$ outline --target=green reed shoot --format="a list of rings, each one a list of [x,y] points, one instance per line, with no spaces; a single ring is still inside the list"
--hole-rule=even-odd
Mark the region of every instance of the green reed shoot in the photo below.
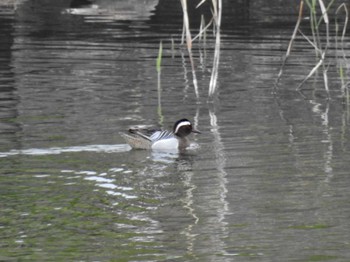
[[[162,42],[161,40],[159,47],[158,56],[156,62],[156,68],[157,72],[160,72],[161,70],[162,54],[163,50],[162,46]]]
[[[159,125],[161,126],[163,125],[164,117],[162,113],[161,98],[161,91],[162,93],[161,84],[161,66],[163,49],[162,45],[162,41],[161,40],[159,47],[158,56],[156,62],[156,68],[158,75],[158,84],[157,88],[158,94],[158,105],[157,112],[159,119]]]

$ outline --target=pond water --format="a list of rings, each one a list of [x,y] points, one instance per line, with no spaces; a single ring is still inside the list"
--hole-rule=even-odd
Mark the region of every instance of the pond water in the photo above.
[[[214,98],[208,102],[208,89],[212,68],[215,41],[210,28],[206,42],[194,42],[193,51],[199,98],[195,95],[191,66],[186,49],[181,46],[182,16],[179,1],[118,1],[98,0],[94,6],[80,6],[64,0],[53,3],[49,1],[19,1],[0,5],[0,235],[0,261],[307,261],[350,261],[350,130],[350,105],[341,88],[349,76],[347,57],[350,51],[349,32],[339,52],[332,38],[327,62],[329,94],[325,90],[322,71],[316,73],[298,92],[296,88],[317,63],[312,45],[298,36],[277,90],[274,85],[297,18],[298,7],[291,1],[278,1],[279,6],[272,8],[268,1],[255,1],[249,4],[224,2],[224,9],[218,85]],[[131,125],[144,124],[161,124],[165,128],[171,128],[174,122],[183,116],[191,119],[202,134],[191,137],[200,147],[183,153],[163,153],[129,149],[119,134]],[[161,102],[160,108],[156,64],[160,40],[163,44],[162,70],[160,76]],[[195,35],[199,15],[192,9]],[[304,33],[310,36],[308,21],[303,21]],[[339,77],[339,67],[344,69],[344,78]]]

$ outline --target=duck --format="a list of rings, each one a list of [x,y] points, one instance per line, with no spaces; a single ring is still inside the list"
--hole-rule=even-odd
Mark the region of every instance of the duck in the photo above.
[[[127,143],[134,149],[140,149],[159,150],[163,151],[174,150],[185,150],[191,144],[187,136],[192,133],[196,133],[200,134],[201,132],[193,127],[192,123],[188,119],[184,118],[175,122],[174,126],[172,131],[164,130],[152,130],[145,128],[130,128],[127,133],[120,133]]]

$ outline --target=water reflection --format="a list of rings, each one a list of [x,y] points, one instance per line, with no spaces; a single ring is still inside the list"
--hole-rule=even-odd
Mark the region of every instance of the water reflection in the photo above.
[[[93,4],[85,6],[76,6],[73,0],[70,7],[67,12],[71,14],[87,16],[88,21],[93,22],[106,22],[118,20],[142,20],[146,19],[151,16],[153,11],[159,0],[147,0],[142,2],[135,0],[130,1],[130,0],[117,1],[109,0],[98,0],[93,2]]]
[[[1,121],[4,119],[13,119],[17,117],[19,113],[18,110],[18,95],[14,87],[14,82],[15,75],[13,71],[13,67],[11,65],[11,50],[13,43],[13,38],[12,36],[14,32],[13,26],[14,22],[14,9],[6,6],[4,9],[0,8],[0,24],[2,25],[0,28],[0,33],[1,37],[0,42],[1,47],[0,52],[1,59],[0,64],[0,102],[1,100],[0,108],[0,144],[5,148],[10,148],[18,145],[17,142],[16,132],[20,132],[21,128],[18,124],[12,121]]]
[[[217,224],[217,230],[221,232],[220,237],[215,233],[213,239],[212,238],[213,243],[217,243],[216,247],[222,255],[227,254],[227,248],[226,243],[221,239],[227,237],[228,231],[227,226],[226,217],[229,212],[229,202],[227,201],[227,197],[228,191],[227,186],[228,180],[227,182],[226,162],[225,149],[222,141],[220,132],[220,128],[217,117],[215,113],[215,109],[210,109],[209,112],[210,119],[211,131],[214,137],[213,144],[213,153],[215,154],[216,162],[217,173],[218,185],[213,191],[218,193],[218,201],[211,208],[216,209],[217,219],[216,226]]]
[[[8,152],[0,152],[0,157],[6,157],[18,155],[38,155],[36,156],[45,155],[52,155],[66,153],[90,152],[109,153],[125,152],[131,150],[130,146],[126,144],[120,144],[116,145],[94,145],[82,146],[64,147],[60,148],[58,147],[46,148],[48,149],[41,148],[37,148],[18,150],[12,150]]]

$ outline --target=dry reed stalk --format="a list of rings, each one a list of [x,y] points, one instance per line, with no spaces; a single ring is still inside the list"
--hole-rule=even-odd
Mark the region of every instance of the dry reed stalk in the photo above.
[[[338,32],[338,23],[337,18],[338,20],[338,15],[339,11],[343,8],[344,12],[345,10],[346,17],[345,15],[345,20],[343,29],[342,34],[341,41],[344,42],[344,40],[345,36],[348,23],[348,11],[347,7],[345,3],[342,4],[337,8],[336,13],[336,17],[335,21],[336,25],[336,35]],[[337,41],[337,38],[336,39]]]
[[[185,26],[185,22],[183,21],[182,38],[181,36],[181,45],[184,45],[185,41],[186,30]]]
[[[202,4],[206,2],[206,0],[202,0],[199,4],[197,4],[196,8],[200,7]]]
[[[215,48],[212,72],[209,86],[208,95],[209,98],[212,98],[217,88],[218,71],[219,65],[220,56],[221,34],[221,30],[222,8],[222,0],[212,0],[213,6],[213,17],[215,22],[216,34]]]
[[[215,48],[214,55],[213,65],[211,77],[209,86],[208,95],[210,99],[214,94],[216,90],[217,86],[218,72],[220,56],[220,32],[217,32]]]
[[[310,72],[302,82],[300,83],[296,89],[298,91],[299,91],[302,85],[315,73],[320,66],[324,63],[325,55],[326,52],[322,52],[321,59],[319,61]]]
[[[188,51],[191,64],[193,79],[194,88],[196,97],[197,99],[199,98],[198,85],[196,74],[193,57],[192,52],[192,41],[189,23],[188,11],[187,6],[187,0],[181,0],[181,3],[183,11],[184,29],[185,29],[186,39],[187,49]]]
[[[321,53],[322,53],[322,49],[321,51],[318,46],[313,42],[308,38],[310,37],[308,37],[304,34],[303,34],[301,30],[298,30],[299,33],[306,39],[308,43],[314,47],[314,49]]]
[[[290,54],[293,43],[296,37],[296,35],[299,29],[300,24],[302,19],[303,13],[304,0],[300,0],[299,13],[298,19],[296,24],[290,41],[288,47],[286,54],[281,66],[277,79],[275,83],[275,87],[277,87],[278,84],[283,73],[284,67],[288,58]]]
[[[326,37],[327,45],[326,49],[329,45],[329,19],[328,15],[327,10],[322,0],[318,0],[321,10],[322,13],[322,17],[326,25]]]
[[[323,2],[323,0],[320,0],[318,1],[321,9],[322,15],[323,20],[326,25],[326,45],[324,53],[323,60],[324,60],[326,52],[327,52],[330,43],[329,38],[329,19],[328,15],[327,10]],[[328,70],[325,66],[324,62],[322,63],[323,69],[323,74],[325,89],[329,99],[330,97],[328,82],[328,76],[327,74]]]
[[[181,0],[181,3],[183,11],[183,15],[184,27],[185,31],[186,39],[187,48],[190,49],[192,48],[192,43],[190,30],[189,21],[187,5],[187,0]]]
[[[202,37],[203,33],[200,32],[204,32],[203,30],[205,27],[205,20],[203,15],[201,15],[201,19],[200,28],[198,35],[200,37],[198,37],[200,42],[202,41]],[[194,39],[191,40],[194,41]]]
[[[206,34],[207,29],[209,28],[213,21],[213,17],[205,27],[201,26],[203,25],[201,24],[200,32],[192,39],[192,42],[196,40],[198,37],[201,40],[203,34]]]
[[[345,3],[343,3],[338,8],[337,7],[335,20],[336,36],[335,40],[336,44],[336,50],[338,50],[338,33],[339,29],[338,20],[338,13],[339,13],[341,9],[343,9],[345,13],[345,19],[341,37],[342,47],[343,58],[345,61],[347,60],[346,55],[344,51],[344,41],[348,23],[348,11],[347,7]],[[339,74],[341,81],[341,89],[342,97],[345,98],[346,104],[349,105],[349,87],[348,89],[349,83],[345,83],[344,74],[344,70],[342,64],[340,64],[339,73]]]
[[[198,85],[198,81],[197,80],[195,67],[193,59],[192,51],[188,49],[189,55],[192,71],[193,82],[195,94],[197,99],[199,99]]]

